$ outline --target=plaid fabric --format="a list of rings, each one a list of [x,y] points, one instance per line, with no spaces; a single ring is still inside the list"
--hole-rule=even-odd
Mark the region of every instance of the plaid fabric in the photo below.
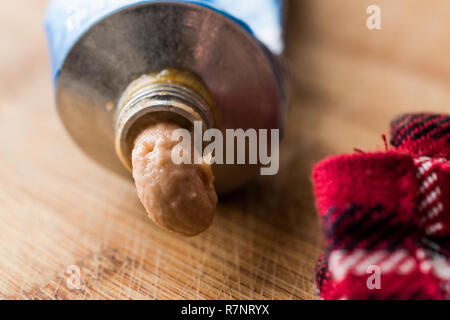
[[[402,150],[414,155],[449,158],[450,152],[450,116],[438,114],[418,113],[420,114],[405,114],[399,116],[391,122],[391,144],[399,150]]]
[[[337,156],[322,161],[315,166],[313,176],[317,207],[323,224],[327,248],[316,267],[316,283],[320,296],[325,299],[450,299],[450,159],[450,117],[439,115],[418,114],[401,116],[392,122],[392,145],[396,148],[392,151]]]

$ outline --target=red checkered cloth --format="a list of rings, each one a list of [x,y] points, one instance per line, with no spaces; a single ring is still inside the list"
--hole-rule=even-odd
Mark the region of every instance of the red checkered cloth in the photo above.
[[[342,155],[323,160],[314,167],[313,180],[318,210],[323,224],[327,248],[316,266],[316,283],[320,296],[324,299],[450,299],[450,116],[425,114],[407,114],[394,119],[391,127],[393,151]]]

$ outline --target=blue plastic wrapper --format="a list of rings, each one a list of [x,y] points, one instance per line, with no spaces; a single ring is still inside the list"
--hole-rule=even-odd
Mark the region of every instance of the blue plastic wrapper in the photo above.
[[[105,17],[129,6],[151,2],[163,2],[154,0],[51,0],[45,18],[45,26],[49,42],[52,68],[55,83],[60,70],[69,51],[83,34],[98,21]],[[237,20],[240,24],[274,53],[278,54],[283,50],[282,29],[282,0],[196,0],[194,1],[177,1],[197,4],[209,7],[226,15],[231,19]]]

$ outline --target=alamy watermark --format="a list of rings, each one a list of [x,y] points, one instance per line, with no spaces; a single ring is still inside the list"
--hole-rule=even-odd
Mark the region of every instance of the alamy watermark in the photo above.
[[[71,265],[67,267],[66,272],[68,276],[66,279],[66,287],[70,290],[80,290],[81,288],[81,271],[79,266],[75,265]]]
[[[185,129],[178,129],[173,132],[171,139],[175,142],[179,142],[172,150],[171,156],[173,163],[178,165],[185,164],[200,164],[204,163],[213,164],[240,164],[261,165],[260,172],[261,175],[276,175],[279,170],[279,145],[280,137],[278,128],[269,130],[265,129],[249,129],[245,131],[242,129],[226,129],[224,134],[221,130],[215,129],[209,129],[203,132],[203,126],[201,121],[195,121],[193,132]],[[206,147],[204,143],[209,143]]]
[[[372,265],[367,268],[366,273],[370,275],[366,281],[366,285],[369,290],[381,290],[381,270],[380,266]]]
[[[380,30],[381,28],[381,8],[377,5],[371,5],[367,8],[366,12],[369,16],[366,21],[366,25],[369,30]]]

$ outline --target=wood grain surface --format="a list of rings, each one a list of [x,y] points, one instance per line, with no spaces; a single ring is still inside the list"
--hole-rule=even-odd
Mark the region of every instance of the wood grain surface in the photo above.
[[[213,227],[198,238],[186,239],[163,232],[149,222],[132,185],[98,166],[81,153],[67,135],[58,119],[53,101],[46,44],[41,24],[46,1],[17,0],[0,2],[0,186],[0,298],[17,299],[315,299],[313,268],[323,248],[320,224],[316,216],[310,181],[310,171],[315,162],[331,153],[352,152],[353,148],[372,150],[384,148],[381,135],[387,132],[389,120],[398,112],[421,111],[448,111],[450,102],[450,5],[448,1],[390,0],[292,0],[288,15],[288,55],[297,80],[285,138],[281,150],[281,171],[276,177],[260,177],[232,195],[221,199]],[[382,30],[370,31],[366,28],[366,8],[371,4],[379,4],[382,10]],[[67,267],[77,265],[81,271],[81,289],[67,288]]]

